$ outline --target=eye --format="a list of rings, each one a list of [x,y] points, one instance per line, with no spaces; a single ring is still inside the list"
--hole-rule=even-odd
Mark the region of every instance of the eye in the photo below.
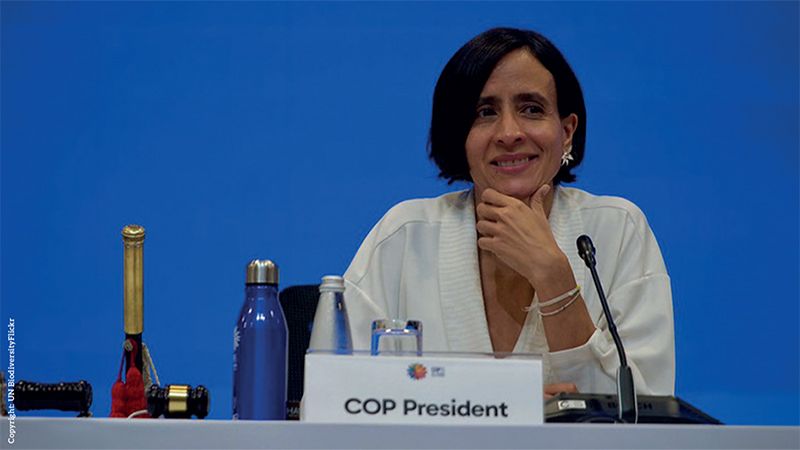
[[[529,104],[524,106],[523,105],[522,112],[523,114],[532,115],[540,115],[544,113],[544,108],[541,107],[541,105],[535,104]]]
[[[497,114],[494,108],[490,106],[486,105],[485,106],[479,107],[476,113],[476,117],[479,118],[485,118],[497,115]]]

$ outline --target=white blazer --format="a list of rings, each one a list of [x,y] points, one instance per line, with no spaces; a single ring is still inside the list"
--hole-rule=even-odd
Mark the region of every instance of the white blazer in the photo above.
[[[619,360],[589,270],[577,254],[576,239],[582,234],[590,235],[597,249],[597,268],[634,374],[637,393],[646,394],[673,395],[675,375],[673,315],[670,283],[658,244],[642,212],[633,203],[621,198],[596,196],[575,188],[557,187],[549,221],[558,246],[567,255],[596,329],[586,344],[567,350],[549,353],[541,319],[533,310],[528,315],[513,351],[542,353],[545,383],[573,382],[581,392],[613,393]],[[380,318],[417,319],[423,322],[423,349],[427,351],[458,351],[491,352],[492,348],[484,307],[479,270],[473,191],[467,190],[429,199],[409,200],[394,206],[375,226],[363,242],[345,275],[345,299],[355,349],[370,349],[370,321]],[[324,332],[319,324],[313,332]]]

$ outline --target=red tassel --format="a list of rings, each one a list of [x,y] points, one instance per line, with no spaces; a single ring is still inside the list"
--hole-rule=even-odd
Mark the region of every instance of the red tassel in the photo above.
[[[147,406],[144,391],[144,385],[141,373],[137,368],[133,367],[127,371],[125,388],[127,400],[127,406],[131,413],[139,410],[146,409]]]
[[[127,409],[126,404],[126,397],[125,386],[121,378],[124,361],[124,349],[123,352],[117,379],[112,387],[111,394],[112,401],[110,418],[123,418],[129,416],[126,413]]]
[[[147,403],[144,390],[144,385],[141,372],[132,361],[126,376],[125,390],[126,392],[126,406],[129,414],[142,410],[147,410]],[[135,342],[132,341],[133,347],[131,354],[131,360],[135,362],[138,349]],[[149,418],[150,416],[146,414],[137,415],[136,418]]]
[[[135,362],[138,349],[135,341],[128,340],[128,342],[133,348],[128,353],[129,359],[129,369],[126,374],[126,379],[123,383],[121,376],[125,358],[125,349],[123,352],[117,379],[112,387],[112,409],[110,417],[122,418],[126,418],[135,412],[147,409],[147,403],[144,389],[144,385],[141,371],[135,366]],[[135,416],[135,418],[150,418],[149,414],[146,413]]]
[[[122,418],[127,417],[125,405],[125,385],[121,380],[117,380],[114,384],[112,388],[112,401],[111,412],[110,417],[115,418]]]

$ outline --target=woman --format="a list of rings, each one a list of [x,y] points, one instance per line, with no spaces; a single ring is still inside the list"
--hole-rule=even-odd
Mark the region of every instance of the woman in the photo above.
[[[346,273],[346,299],[355,348],[369,348],[370,322],[377,318],[417,319],[423,321],[425,351],[530,352],[543,354],[546,395],[566,391],[614,393],[618,358],[590,274],[574,248],[577,236],[587,234],[596,241],[599,272],[633,372],[639,394],[672,394],[674,390],[674,341],[670,283],[658,246],[642,212],[625,199],[595,196],[560,184],[576,180],[572,171],[583,159],[587,115],[579,82],[561,54],[546,38],[534,32],[512,29],[492,29],[470,40],[450,59],[437,83],[434,96],[429,149],[443,179],[471,181],[472,189],[435,198],[406,201],[392,208],[367,236]]]

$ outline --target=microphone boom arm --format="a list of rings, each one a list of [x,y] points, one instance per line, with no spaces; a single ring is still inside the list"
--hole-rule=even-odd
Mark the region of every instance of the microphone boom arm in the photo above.
[[[590,270],[607,322],[619,356],[620,364],[617,375],[618,418],[627,423],[636,423],[638,419],[638,407],[632,371],[628,365],[625,350],[615,324],[596,269],[595,248],[590,238],[582,234],[577,240],[578,253]]]

